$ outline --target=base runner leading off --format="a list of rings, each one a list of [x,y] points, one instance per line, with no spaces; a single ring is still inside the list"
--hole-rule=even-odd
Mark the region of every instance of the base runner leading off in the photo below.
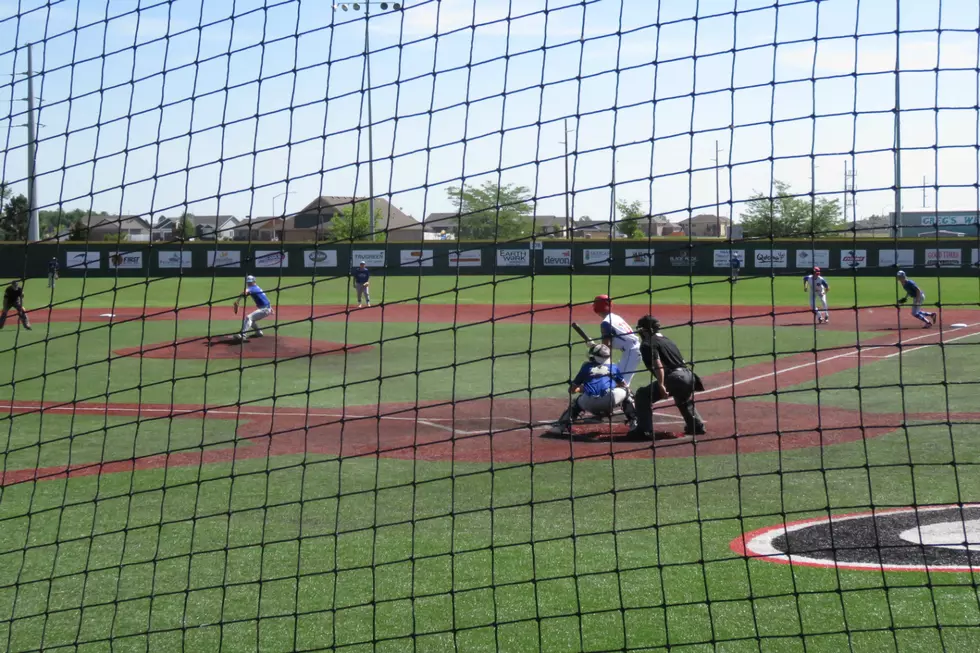
[[[613,349],[619,349],[622,353],[617,365],[623,378],[624,384],[628,387],[634,374],[641,369],[642,363],[640,352],[640,338],[634,331],[631,325],[621,317],[612,312],[612,303],[608,295],[599,295],[594,298],[593,305],[593,311],[598,315],[603,318],[601,323],[602,343]]]
[[[256,322],[267,317],[273,313],[271,303],[264,292],[257,284],[254,276],[248,275],[246,279],[246,287],[242,294],[234,303],[235,312],[237,313],[240,300],[246,297],[251,297],[255,304],[256,310],[245,315],[242,325],[241,333],[236,337],[243,342],[248,342],[248,330],[254,329],[255,337],[262,337],[263,333]]]

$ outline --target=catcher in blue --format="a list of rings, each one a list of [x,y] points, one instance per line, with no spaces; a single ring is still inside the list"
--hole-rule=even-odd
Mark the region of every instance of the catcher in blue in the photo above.
[[[569,387],[569,394],[578,394],[550,431],[552,435],[570,436],[572,425],[582,412],[586,411],[598,417],[610,417],[617,406],[621,406],[628,425],[635,428],[636,416],[632,398],[619,367],[611,362],[611,352],[609,346],[602,344],[593,344],[589,350],[589,358],[581,367]]]
[[[912,306],[912,315],[924,323],[924,328],[929,328],[935,324],[938,320],[938,315],[934,312],[923,312],[921,308],[925,300],[925,294],[912,279],[909,279],[904,271],[901,270],[897,272],[897,280],[907,294],[898,300],[900,304],[905,304],[911,296],[913,301]]]
[[[804,277],[803,283],[804,291],[809,291],[810,304],[811,310],[815,313],[818,323],[829,323],[830,319],[826,295],[829,290],[829,285],[822,275],[820,267],[813,267],[813,273]],[[818,302],[822,305],[822,311],[816,307]]]
[[[256,323],[271,315],[273,311],[271,304],[265,293],[257,284],[254,276],[248,275],[246,279],[246,288],[234,303],[234,312],[238,313],[240,301],[247,297],[251,297],[256,306],[256,310],[246,315],[243,320],[241,333],[236,335],[236,339],[244,343],[248,341],[249,337],[248,332],[254,328],[254,335],[261,338],[264,334]]]

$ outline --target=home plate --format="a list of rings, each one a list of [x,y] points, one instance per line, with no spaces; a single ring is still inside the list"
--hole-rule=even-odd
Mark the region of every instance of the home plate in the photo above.
[[[955,323],[950,325],[951,328],[966,328],[968,325],[965,323]]]

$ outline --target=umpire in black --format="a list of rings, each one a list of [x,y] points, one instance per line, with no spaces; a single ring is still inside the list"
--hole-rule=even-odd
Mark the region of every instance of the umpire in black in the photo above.
[[[704,387],[699,377],[688,368],[676,344],[660,332],[660,322],[652,315],[641,317],[636,326],[636,331],[641,337],[641,356],[646,367],[656,377],[654,382],[635,391],[637,419],[636,427],[630,431],[629,437],[654,437],[653,416],[653,404],[671,395],[685,422],[685,435],[700,435],[705,433],[705,425],[695,406],[693,399],[695,391],[703,391]]]

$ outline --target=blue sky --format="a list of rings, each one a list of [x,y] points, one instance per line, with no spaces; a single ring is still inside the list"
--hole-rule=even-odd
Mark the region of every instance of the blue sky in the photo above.
[[[813,164],[815,191],[841,197],[845,160],[856,169],[858,215],[878,213],[892,208],[896,45],[900,51],[903,209],[922,208],[922,179],[941,190],[925,194],[928,208],[978,208],[978,2],[965,0],[747,0],[407,0],[403,12],[373,10],[370,20],[375,191],[417,218],[450,208],[445,189],[461,181],[517,183],[531,188],[539,214],[564,214],[563,119],[569,118],[575,216],[609,219],[614,175],[616,199],[641,200],[674,220],[715,209],[714,146],[720,141],[722,214],[739,213],[744,200],[781,178],[801,193],[810,191]],[[195,214],[265,215],[296,210],[318,195],[368,194],[367,167],[366,106],[362,108],[364,13],[336,11],[322,0],[66,0],[47,7],[42,0],[0,0],[0,72],[26,71],[26,43],[33,42],[40,110],[38,161],[40,204],[173,216],[185,206]],[[0,78],[1,175],[22,191],[26,174],[24,118],[26,83]]]

